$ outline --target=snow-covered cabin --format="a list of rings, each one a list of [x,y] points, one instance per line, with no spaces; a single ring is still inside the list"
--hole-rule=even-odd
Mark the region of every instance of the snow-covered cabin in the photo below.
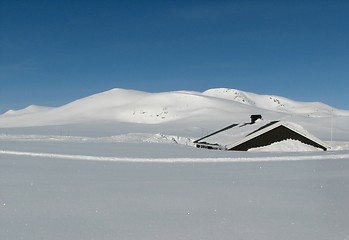
[[[201,138],[193,142],[199,148],[217,149],[224,150],[247,151],[249,150],[262,147],[281,142],[285,142],[285,140],[296,140],[304,144],[327,151],[330,147],[328,145],[312,135],[299,125],[294,123],[282,121],[275,121],[267,122],[262,119],[261,115],[251,115],[251,122],[242,124],[233,124],[226,127]]]

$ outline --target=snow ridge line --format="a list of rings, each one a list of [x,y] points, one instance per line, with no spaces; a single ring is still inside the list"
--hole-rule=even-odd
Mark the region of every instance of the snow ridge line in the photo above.
[[[346,159],[349,159],[349,154],[328,154],[308,156],[287,156],[265,157],[247,157],[225,158],[138,158],[116,157],[91,156],[85,155],[69,155],[65,154],[43,153],[12,151],[0,150],[0,154],[5,155],[28,156],[33,157],[37,157],[59,159],[76,160],[99,161],[125,162],[152,163],[184,163],[189,162],[208,163],[223,162],[221,163],[230,162],[258,162],[279,161],[314,160]]]

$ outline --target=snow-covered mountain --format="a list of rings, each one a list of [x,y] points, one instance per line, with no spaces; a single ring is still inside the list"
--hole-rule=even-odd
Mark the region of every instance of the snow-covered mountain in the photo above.
[[[302,102],[291,100],[287,98],[279,96],[269,95],[260,95],[248,92],[240,91],[241,90],[222,88],[217,89],[210,89],[204,92],[203,91],[203,95],[208,96],[226,99],[263,109],[268,110],[287,113],[296,114],[307,114],[314,117],[319,116],[319,117],[328,116],[328,114],[332,114],[334,110],[334,114],[347,116],[349,111],[344,111],[333,108],[325,104],[317,102]]]
[[[111,90],[80,99],[60,107],[54,108],[35,106],[30,106],[24,109],[15,111],[11,110],[0,116],[0,127],[14,127],[35,126],[56,125],[91,122],[118,122],[152,124],[156,124],[183,121],[191,122],[194,121],[244,121],[250,114],[263,114],[264,117],[273,119],[278,118],[286,118],[290,116],[317,117],[330,117],[332,114],[336,116],[349,116],[349,111],[335,109],[322,103],[315,103],[299,102],[282,97],[267,95],[262,95],[231,89],[211,89],[202,93],[198,92],[180,91],[156,93],[150,93],[138,91],[121,89],[116,88]]]

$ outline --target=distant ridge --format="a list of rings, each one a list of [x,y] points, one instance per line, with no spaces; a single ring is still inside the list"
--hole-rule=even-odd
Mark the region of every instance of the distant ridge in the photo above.
[[[287,98],[279,96],[271,95],[260,95],[253,93],[243,91],[234,89],[222,88],[217,88],[215,89],[210,89],[204,92],[203,91],[203,95],[226,99],[242,103],[248,105],[263,109],[282,112],[298,114],[305,114],[318,115],[320,116],[329,114],[333,109],[339,115],[347,115],[349,111],[335,109],[325,104],[317,102],[302,102],[291,100]]]
[[[311,103],[307,102],[299,102],[282,97],[270,95],[260,95],[233,89],[224,88],[210,89],[202,93],[198,92],[182,91],[151,93],[139,91],[116,88],[108,91],[92,95],[55,108],[36,106],[32,105],[24,109],[15,111],[11,110],[0,116],[0,127],[36,126],[55,125],[89,122],[118,122],[152,124],[159,124],[173,122],[186,122],[191,121],[198,122],[213,121],[240,122],[251,114],[261,114],[272,119],[279,118],[284,118],[290,115],[310,117],[328,117],[333,114],[337,116],[349,116],[349,111],[335,109],[325,104],[315,102]]]

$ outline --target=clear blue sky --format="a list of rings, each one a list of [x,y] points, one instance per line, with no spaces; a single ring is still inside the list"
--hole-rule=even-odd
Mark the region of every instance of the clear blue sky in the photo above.
[[[271,94],[284,96],[299,101],[320,101],[338,108],[349,109],[349,1],[308,1],[304,0],[281,1],[244,0],[230,1],[152,1],[64,0],[56,1],[22,0],[0,1],[0,113],[10,109],[22,108],[32,104],[48,106],[58,106],[79,98],[116,87],[154,92],[178,90],[202,91],[210,88],[221,87],[234,88],[261,94]]]

